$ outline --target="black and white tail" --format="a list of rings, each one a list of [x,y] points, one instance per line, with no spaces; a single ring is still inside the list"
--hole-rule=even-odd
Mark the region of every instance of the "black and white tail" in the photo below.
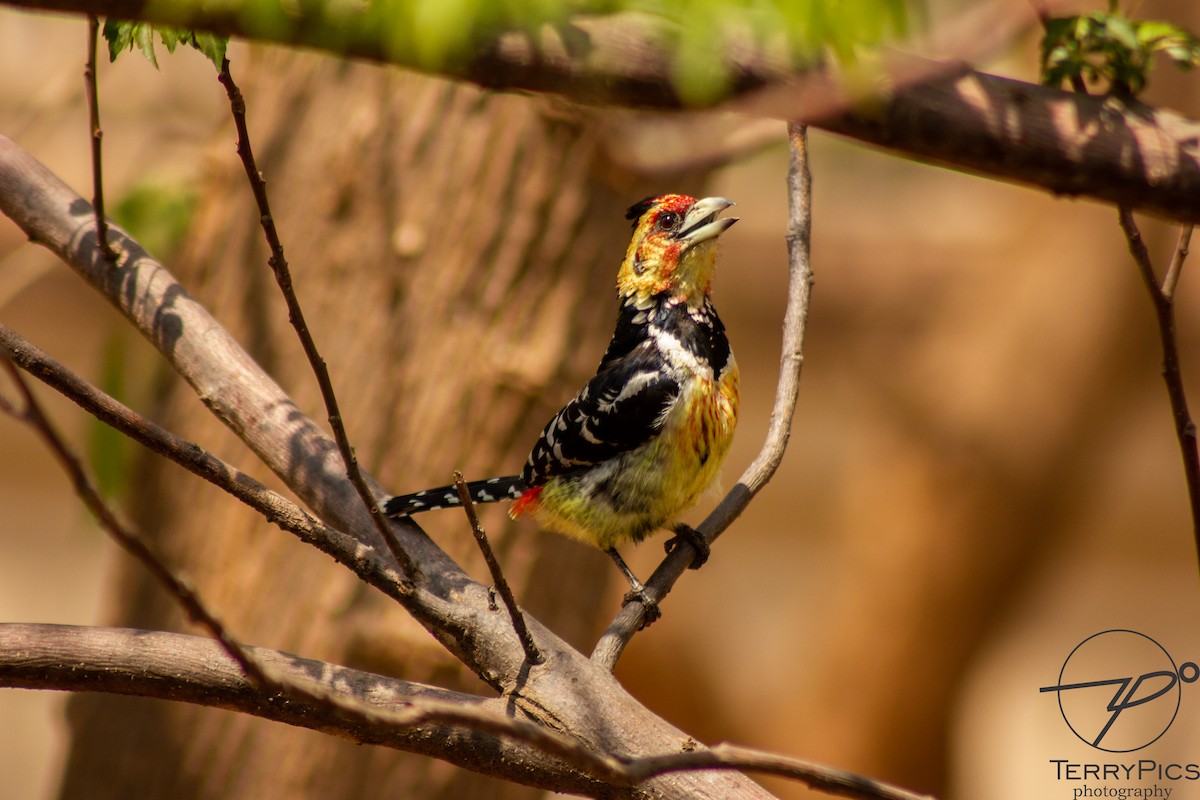
[[[402,517],[422,512],[461,505],[457,490],[453,484],[405,495],[393,496],[384,503],[383,510],[386,515],[392,517]],[[488,503],[519,498],[528,488],[519,474],[470,482],[466,484],[471,499],[476,503]]]

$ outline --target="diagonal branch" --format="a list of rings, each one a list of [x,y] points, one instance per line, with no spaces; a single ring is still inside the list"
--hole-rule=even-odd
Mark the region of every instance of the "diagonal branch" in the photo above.
[[[169,272],[119,227],[110,223],[109,229],[124,257],[115,265],[104,259],[97,248],[93,212],[89,204],[8,138],[0,136],[0,208],[34,241],[46,246],[108,299],[146,336],[212,411],[323,520],[357,540],[343,557],[352,562],[367,560],[375,564],[371,571],[385,572],[398,570],[348,479],[336,445],[315,422],[308,418],[202,305],[195,301]],[[393,526],[404,551],[417,559],[427,579],[405,599],[405,608],[433,631],[461,631],[468,618],[483,631],[490,628],[485,589],[474,582],[411,521]],[[452,633],[439,638],[471,667],[500,654],[482,647],[489,637],[469,640],[488,655],[465,652]],[[524,661],[518,647],[511,658]],[[505,674],[508,668],[496,668],[493,674]]]
[[[405,576],[404,591],[411,591],[410,581],[420,579],[420,571],[393,533],[363,475],[347,433],[327,365],[319,350],[308,326],[295,290],[283,246],[271,213],[265,180],[257,167],[249,136],[244,99],[232,76],[228,58],[223,58],[218,80],[226,88],[237,133],[237,152],[243,164],[259,213],[260,222],[271,253],[268,262],[288,309],[288,316],[316,379],[327,411],[327,417],[349,480],[369,514],[375,529],[401,567]]]
[[[807,129],[802,125],[790,122],[788,129],[792,155],[788,175],[789,210],[787,240],[789,256],[787,304],[783,326],[783,338],[779,378],[766,438],[759,454],[718,506],[699,526],[698,531],[711,543],[730,525],[774,474],[785,452],[798,395],[810,295],[813,278],[810,259],[811,223],[811,175],[808,164]],[[611,671],[632,636],[641,628],[645,612],[644,604],[634,601],[625,605],[597,643],[590,658]],[[690,548],[676,548],[664,560],[646,583],[647,595],[656,602],[662,600],[689,565],[692,557]]]
[[[545,659],[538,648],[525,622],[524,616],[506,579],[479,519],[474,502],[471,497],[462,473],[456,469],[453,474],[454,485],[475,539],[492,577],[495,590],[499,593],[508,613],[515,632],[530,663],[534,665],[544,663]]]

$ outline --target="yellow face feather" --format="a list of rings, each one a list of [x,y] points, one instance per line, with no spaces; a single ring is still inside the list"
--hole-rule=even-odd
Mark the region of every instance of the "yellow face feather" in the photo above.
[[[645,209],[635,222],[633,235],[617,278],[617,290],[622,297],[630,298],[640,307],[648,305],[653,297],[668,294],[694,305],[703,301],[710,291],[717,251],[716,237],[736,221],[732,218],[716,219],[717,213],[733,204],[721,198],[696,199],[687,195],[670,194],[646,202]]]

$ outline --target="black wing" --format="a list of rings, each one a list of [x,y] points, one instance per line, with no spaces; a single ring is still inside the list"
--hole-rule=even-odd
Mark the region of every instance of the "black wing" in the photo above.
[[[604,365],[579,393],[546,426],[531,452],[521,475],[527,485],[536,486],[557,475],[594,465],[631,450],[653,439],[659,434],[666,414],[678,396],[680,386],[664,369],[664,362],[650,341],[644,341],[624,357]]]

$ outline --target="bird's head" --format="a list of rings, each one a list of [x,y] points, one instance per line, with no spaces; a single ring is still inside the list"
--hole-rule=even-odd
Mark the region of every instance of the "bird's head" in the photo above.
[[[621,297],[643,306],[653,298],[664,294],[696,305],[708,295],[715,267],[717,237],[736,222],[737,218],[717,218],[718,213],[735,204],[721,197],[698,199],[685,195],[669,194],[645,199],[630,208],[625,216],[633,221],[633,235],[617,278],[617,288]]]

